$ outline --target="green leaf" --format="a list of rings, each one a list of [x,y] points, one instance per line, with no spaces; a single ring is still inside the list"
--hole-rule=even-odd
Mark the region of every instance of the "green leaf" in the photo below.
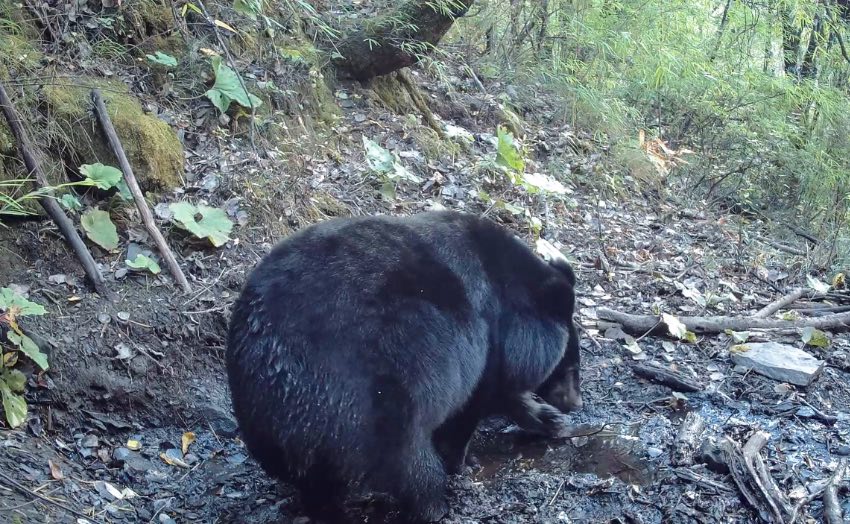
[[[176,58],[170,55],[163,53],[157,50],[154,55],[147,54],[146,57],[150,62],[158,64],[168,68],[177,67],[178,62]]]
[[[227,111],[232,101],[235,101],[244,107],[250,108],[252,104],[254,108],[260,107],[263,103],[260,99],[244,90],[236,73],[222,61],[221,57],[215,56],[210,59],[216,79],[213,87],[205,93],[215,106],[223,113]]]
[[[513,135],[501,126],[497,128],[497,138],[498,136],[496,163],[517,172],[523,172],[525,165],[524,160],[515,143]]]
[[[19,351],[20,351],[32,360],[43,370],[47,370],[49,367],[46,356],[35,343],[35,342],[26,335],[20,335],[11,330],[7,332],[7,337],[10,342],[16,346]]]
[[[395,156],[387,150],[368,138],[364,136],[362,138],[366,155],[366,159],[370,169],[382,175],[391,180],[401,179],[416,183],[421,183],[421,179],[405,168]]]
[[[30,301],[13,291],[11,288],[0,288],[0,309],[7,311],[14,306],[18,309],[17,316],[39,315],[43,315],[46,311],[44,307],[36,303]]]
[[[79,169],[81,174],[85,176],[87,180],[99,188],[104,190],[108,190],[117,186],[124,179],[121,171],[113,166],[109,166],[99,163],[93,164],[83,164]]]
[[[366,155],[366,160],[370,169],[381,174],[386,174],[393,170],[394,166],[394,159],[389,151],[365,136],[362,139]]]
[[[236,12],[249,17],[254,20],[256,20],[258,15],[262,13],[262,0],[235,0],[233,4],[233,8]]]
[[[26,376],[20,371],[16,369],[7,369],[0,372],[0,381],[4,381],[13,392],[21,393],[24,392],[26,384]]]
[[[187,202],[170,203],[169,208],[174,215],[174,219],[180,227],[190,232],[198,238],[207,238],[215,247],[219,247],[229,241],[229,235],[233,228],[233,224],[224,211],[220,209],[202,205],[195,206]]]
[[[78,198],[74,195],[70,193],[64,193],[59,199],[60,204],[68,210],[71,211],[78,211],[82,209],[83,205]]]
[[[813,327],[809,326],[802,329],[802,340],[805,344],[816,347],[829,347],[830,341],[826,333]]]
[[[107,212],[99,209],[92,209],[83,214],[81,218],[81,224],[89,239],[108,251],[113,251],[119,246],[119,239],[115,225],[112,222]]]
[[[27,405],[25,399],[21,396],[12,392],[8,385],[4,381],[0,381],[0,395],[2,395],[2,401],[5,417],[10,427],[15,428],[19,427],[25,422],[27,414]]]
[[[156,275],[160,273],[161,269],[157,262],[149,257],[141,253],[136,255],[135,260],[126,260],[126,265],[133,269],[147,270]]]

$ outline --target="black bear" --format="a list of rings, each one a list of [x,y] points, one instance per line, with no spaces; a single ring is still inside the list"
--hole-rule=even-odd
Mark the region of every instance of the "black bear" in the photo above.
[[[381,216],[333,219],[309,226],[282,241],[254,269],[233,308],[228,337],[226,361],[233,406],[248,451],[268,473],[297,487],[308,516],[339,516],[345,496],[354,488],[392,495],[409,521],[437,521],[448,511],[445,489],[448,475],[463,466],[467,445],[482,417],[504,413],[524,427],[546,432],[563,412],[580,407],[578,338],[573,322],[575,276],[563,256],[545,261],[514,235],[489,220],[458,212],[425,212],[406,218]]]

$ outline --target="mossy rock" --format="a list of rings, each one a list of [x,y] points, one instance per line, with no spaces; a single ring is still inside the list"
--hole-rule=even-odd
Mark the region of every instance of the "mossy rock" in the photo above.
[[[167,189],[179,186],[184,170],[184,156],[182,144],[168,124],[144,112],[138,100],[131,94],[123,83],[116,81],[81,77],[74,79],[75,86],[46,86],[43,93],[50,115],[50,119],[58,128],[49,134],[51,147],[63,153],[64,157],[78,165],[97,162],[117,166],[117,161],[105,136],[91,113],[91,89],[96,87],[100,89],[110,117],[136,176],[142,189],[152,191]]]

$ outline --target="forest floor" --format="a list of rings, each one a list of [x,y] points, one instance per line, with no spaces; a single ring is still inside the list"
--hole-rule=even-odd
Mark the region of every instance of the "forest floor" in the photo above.
[[[417,74],[438,117],[472,133],[476,140],[465,146],[447,147],[442,154],[422,155],[408,119],[378,105],[359,84],[341,85],[335,95],[343,115],[330,141],[316,145],[316,155],[302,154],[298,162],[271,149],[254,156],[245,138],[196,141],[189,150],[185,194],[229,209],[240,220],[229,243],[218,251],[198,246],[170,231],[169,238],[195,290],[183,296],[167,277],[153,279],[117,272],[124,258],[97,252],[109,286],[121,296],[115,304],[91,294],[72,255],[50,222],[22,222],[0,230],[0,284],[28,293],[29,299],[47,306],[49,314],[24,323],[49,353],[52,370],[29,387],[30,420],[19,431],[0,430],[0,522],[255,522],[303,522],[295,495],[263,474],[241,446],[231,412],[222,359],[229,308],[250,269],[282,234],[329,216],[376,213],[409,214],[439,206],[486,214],[531,239],[523,218],[485,199],[480,190],[528,208],[543,221],[543,233],[577,263],[579,316],[586,329],[582,339],[584,410],[569,416],[571,426],[590,429],[584,435],[559,439],[533,438],[498,420],[485,423],[472,448],[482,467],[452,479],[450,523],[607,522],[759,522],[766,517],[746,502],[732,477],[706,456],[682,465],[676,462],[678,428],[690,412],[704,419],[703,442],[728,436],[741,445],[758,429],[771,434],[763,455],[777,486],[796,503],[850,455],[850,340],[835,334],[828,348],[805,348],[829,364],[808,388],[797,388],[733,366],[728,335],[705,335],[690,343],[649,335],[637,341],[641,350],[625,348],[619,331],[598,328],[596,310],[601,307],[649,315],[655,305],[674,315],[749,315],[806,280],[793,272],[793,257],[745,239],[764,233],[765,222],[713,211],[663,188],[650,197],[628,184],[615,189],[606,182],[604,149],[581,132],[550,117],[559,101],[534,93],[525,110],[527,136],[535,137],[534,165],[540,171],[556,175],[570,190],[541,209],[536,199],[475,167],[480,159],[495,157],[493,97],[471,89],[451,92]],[[396,152],[424,183],[401,185],[393,203],[379,196],[380,183],[365,168],[361,134]],[[703,385],[702,391],[683,393],[634,375],[633,364],[655,361]],[[362,522],[394,522],[396,517],[375,501],[352,502],[352,518]],[[821,522],[823,506],[819,498],[802,506],[800,522]],[[762,333],[760,338],[802,347],[798,332]]]

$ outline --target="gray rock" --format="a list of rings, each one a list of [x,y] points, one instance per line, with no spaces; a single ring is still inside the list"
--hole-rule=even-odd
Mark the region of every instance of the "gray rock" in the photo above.
[[[824,362],[803,351],[792,346],[771,342],[765,343],[749,343],[735,346],[731,352],[731,358],[734,363],[776,380],[790,383],[801,386],[808,386],[823,370]]]

